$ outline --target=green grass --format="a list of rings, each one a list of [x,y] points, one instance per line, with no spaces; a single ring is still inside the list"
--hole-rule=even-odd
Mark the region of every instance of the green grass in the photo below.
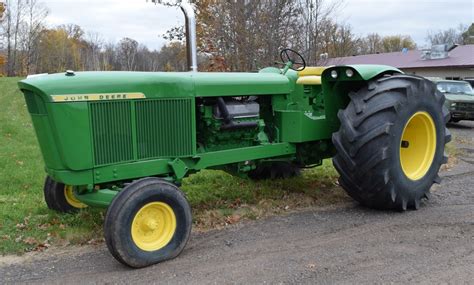
[[[99,209],[87,209],[75,214],[60,214],[48,209],[43,199],[42,188],[45,175],[43,162],[23,97],[17,87],[18,78],[0,78],[0,210],[0,254],[4,255],[44,249],[52,245],[81,244],[100,241],[102,237],[102,225],[105,212]],[[348,199],[342,191],[334,185],[337,175],[330,162],[326,160],[322,167],[304,171],[303,176],[299,178],[259,182],[254,182],[234,177],[219,171],[203,171],[186,179],[183,183],[183,187],[193,208],[195,229],[217,228],[242,219],[257,219],[264,216],[313,205],[325,205]]]

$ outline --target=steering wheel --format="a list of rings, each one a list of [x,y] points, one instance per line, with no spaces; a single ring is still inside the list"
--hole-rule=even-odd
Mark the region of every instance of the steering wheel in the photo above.
[[[306,62],[302,55],[295,51],[291,49],[284,49],[280,52],[280,56],[281,60],[285,63],[290,62],[292,63],[291,69],[297,71],[301,71],[305,69],[306,67]],[[295,68],[294,65],[299,65],[300,67],[299,68]]]

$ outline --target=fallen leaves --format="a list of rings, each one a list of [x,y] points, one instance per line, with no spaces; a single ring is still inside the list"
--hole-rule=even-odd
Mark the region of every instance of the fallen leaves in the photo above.
[[[18,222],[15,227],[19,233],[15,236],[11,237],[7,235],[0,236],[0,240],[10,240],[20,244],[24,244],[23,251],[28,252],[34,251],[39,252],[46,250],[50,247],[53,240],[56,242],[60,232],[67,228],[66,224],[62,223],[58,218],[54,218],[47,220],[47,216],[35,215],[33,216],[29,215],[23,218],[23,221]],[[38,222],[38,220],[42,220],[42,222]],[[45,234],[47,238],[44,238]]]
[[[28,237],[22,240],[23,242],[24,243],[30,245],[38,244],[38,242],[35,238],[31,237]]]
[[[49,222],[53,225],[55,225],[60,224],[60,223],[59,219],[55,218],[54,218]]]
[[[235,215],[233,215],[226,217],[226,220],[225,220],[227,224],[235,224],[239,222],[241,218],[241,216],[239,215],[233,214]]]
[[[42,230],[46,230],[51,227],[51,224],[49,223],[44,223],[46,224],[42,224],[38,225],[38,229]]]
[[[87,242],[87,244],[92,245],[97,245],[101,244],[105,242],[105,239],[103,238],[94,238],[96,239],[92,239]]]
[[[38,251],[40,252],[45,250],[50,247],[50,244],[46,243],[39,243],[41,244],[37,244],[37,245],[34,249],[33,251]]]
[[[240,207],[242,203],[240,198],[238,198],[234,200],[229,206],[230,209],[236,209]]]
[[[27,227],[28,226],[23,223],[18,223],[17,225],[16,223],[16,228],[20,230],[23,230],[27,228]]]
[[[26,217],[24,218],[22,223],[18,223],[16,224],[16,228],[19,230],[24,230],[28,228],[30,217]]]
[[[43,251],[51,246],[50,242],[50,238],[49,234],[48,236],[44,241],[40,241],[36,238],[32,237],[29,237],[23,238],[23,234],[15,239],[15,242],[19,243],[21,242],[29,246],[26,250],[27,251]]]

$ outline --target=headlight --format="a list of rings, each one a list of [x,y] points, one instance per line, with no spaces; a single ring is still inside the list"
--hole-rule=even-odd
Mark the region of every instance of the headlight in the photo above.
[[[331,71],[331,77],[335,79],[338,77],[338,74],[336,70],[332,70],[334,71]]]
[[[352,69],[347,69],[346,72],[346,76],[350,78],[354,75],[354,73]]]
[[[449,106],[454,107],[458,104],[456,102],[452,102],[454,103],[450,103],[452,104]]]

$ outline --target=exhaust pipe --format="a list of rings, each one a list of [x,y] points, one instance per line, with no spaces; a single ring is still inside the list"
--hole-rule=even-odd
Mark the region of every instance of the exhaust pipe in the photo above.
[[[187,59],[189,70],[193,72],[198,72],[197,58],[196,21],[195,13],[193,5],[186,0],[181,3],[180,7],[183,12],[185,17],[186,27],[186,39]]]

